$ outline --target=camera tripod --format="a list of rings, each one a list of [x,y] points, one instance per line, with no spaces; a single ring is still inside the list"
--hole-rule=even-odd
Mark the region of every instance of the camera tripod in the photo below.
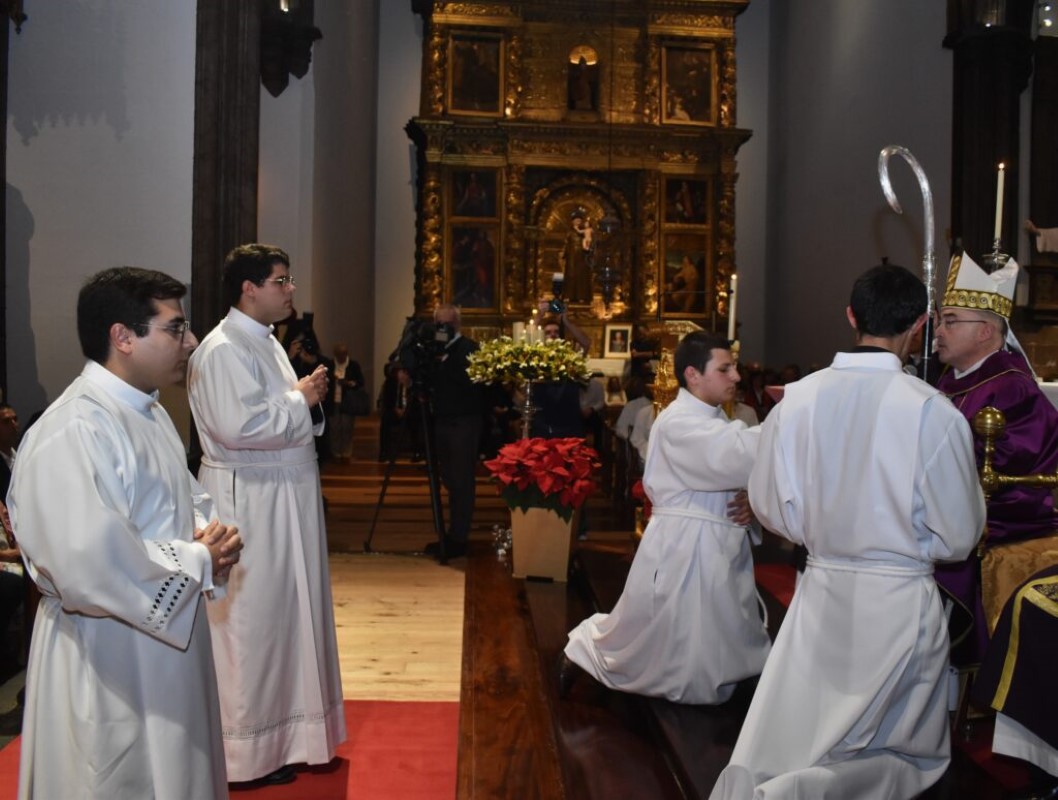
[[[411,392],[422,433],[423,451],[428,481],[433,521],[438,543],[439,564],[447,564],[447,555],[445,549],[445,527],[440,495],[440,483],[438,479],[432,428],[427,410],[428,402],[427,392],[420,386],[413,385]],[[402,445],[407,443],[410,437],[410,428],[407,413],[401,420],[395,439],[390,445],[382,484],[374,512],[368,536],[363,545],[365,553],[373,553],[372,544],[378,520],[395,464],[397,455]]]

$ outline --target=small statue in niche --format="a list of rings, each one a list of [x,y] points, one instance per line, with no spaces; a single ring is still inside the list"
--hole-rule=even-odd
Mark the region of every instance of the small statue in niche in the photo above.
[[[565,276],[565,284],[566,296],[570,302],[583,303],[591,302],[593,293],[593,280],[590,255],[594,246],[594,232],[588,213],[582,208],[578,208],[571,213],[571,227],[566,236],[566,241],[559,258],[561,269]]]
[[[568,109],[572,111],[598,111],[598,58],[594,49],[585,45],[576,46],[570,53],[568,65]]]

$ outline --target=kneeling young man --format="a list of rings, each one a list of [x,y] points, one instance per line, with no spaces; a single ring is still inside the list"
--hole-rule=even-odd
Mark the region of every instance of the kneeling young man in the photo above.
[[[857,336],[853,352],[837,354],[831,366],[787,386],[783,397],[762,426],[758,459],[748,482],[752,509],[765,527],[808,549],[808,564],[775,642],[731,758],[712,793],[712,800],[778,798],[912,799],[942,777],[950,759],[946,672],[949,642],[941,598],[933,577],[933,562],[966,558],[984,529],[984,503],[977,479],[970,429],[964,417],[935,388],[901,371],[911,339],[926,319],[927,295],[922,281],[900,266],[885,265],[868,270],[854,285],[846,315]]]
[[[770,649],[770,641],[759,612],[750,546],[749,511],[738,498],[754,461],[759,430],[728,419],[720,405],[734,399],[739,376],[726,340],[705,332],[693,332],[680,341],[673,360],[680,388],[676,399],[658,416],[651,429],[643,485],[653,505],[651,520],[636,553],[624,591],[611,613],[592,615],[570,633],[560,678],[565,691],[577,665],[602,684],[619,690],[693,704],[717,704],[729,699],[739,681],[760,674]]]

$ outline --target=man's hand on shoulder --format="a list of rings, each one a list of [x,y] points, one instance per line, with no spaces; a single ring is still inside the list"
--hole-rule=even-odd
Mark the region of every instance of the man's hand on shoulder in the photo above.
[[[740,525],[747,526],[753,522],[754,516],[748,500],[748,493],[744,490],[740,490],[736,495],[734,499],[728,503],[727,509],[729,518],[734,522]]]

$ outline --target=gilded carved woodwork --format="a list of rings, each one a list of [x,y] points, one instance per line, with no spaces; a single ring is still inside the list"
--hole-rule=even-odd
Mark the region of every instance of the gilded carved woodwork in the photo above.
[[[659,212],[658,193],[659,175],[654,173],[641,183],[640,263],[642,268],[640,272],[639,292],[636,300],[642,317],[656,318],[659,307],[658,282],[659,269],[658,258],[658,218]]]
[[[445,80],[447,68],[448,30],[440,25],[432,25],[426,40],[423,68],[422,110],[426,116],[439,116],[445,111]]]
[[[514,34],[508,40],[506,50],[505,79],[503,107],[503,113],[506,118],[517,118],[520,110],[521,96],[524,84],[523,59],[523,39],[520,35]]]
[[[718,61],[720,74],[718,85],[719,123],[720,127],[734,127],[736,115],[736,61],[735,48],[733,42],[720,48]]]
[[[660,120],[660,107],[659,100],[661,88],[660,45],[657,37],[651,36],[648,40],[646,52],[643,106],[643,114],[644,122],[651,125],[657,125]]]
[[[506,169],[504,179],[504,201],[506,229],[505,276],[503,283],[503,314],[526,314],[528,310],[525,306],[525,299],[536,295],[526,292],[525,265],[525,250],[524,211],[526,202],[525,179],[525,167],[518,164],[511,164]]]
[[[421,266],[416,287],[417,311],[430,312],[443,302],[442,293],[444,274],[443,249],[444,245],[443,236],[444,224],[442,216],[443,201],[441,171],[435,166],[428,166],[422,176],[422,186],[420,222],[421,240],[419,248],[421,256]]]
[[[475,295],[478,305],[463,306],[468,326],[495,331],[528,314],[539,297],[551,295],[551,275],[570,259],[571,214],[579,209],[593,225],[595,269],[604,258],[621,266],[612,304],[604,308],[598,282],[593,297],[571,305],[575,318],[597,340],[603,319],[675,322],[666,278],[690,243],[701,250],[700,304],[687,314],[703,325],[720,328],[727,313],[727,286],[736,267],[734,231],[736,153],[750,132],[736,128],[735,19],[749,0],[618,0],[603,5],[595,0],[435,2],[417,3],[425,29],[420,114],[406,127],[417,148],[419,193],[416,311],[422,315],[454,297],[457,280],[488,280],[490,262],[456,261],[454,239],[479,236],[494,248],[494,283]],[[666,187],[678,179],[699,188],[708,212],[678,224],[666,216]],[[458,215],[452,193],[463,190],[472,173],[495,189],[494,210],[483,216]],[[664,103],[700,73],[702,83],[689,85],[710,99],[697,98],[698,117],[687,117]],[[666,74],[666,53],[701,67]],[[665,86],[675,73],[684,84]],[[452,43],[462,66],[456,71]],[[476,102],[480,86],[487,100]],[[668,61],[670,71],[682,62]]]

